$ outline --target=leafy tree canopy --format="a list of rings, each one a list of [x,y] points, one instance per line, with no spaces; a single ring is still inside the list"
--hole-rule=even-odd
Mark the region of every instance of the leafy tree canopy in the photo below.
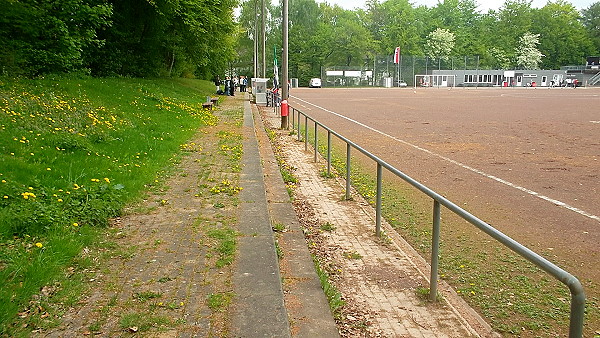
[[[237,0],[162,0],[158,1],[142,0],[0,0],[0,66],[4,73],[34,75],[57,72],[67,72],[81,70],[101,75],[111,74],[141,76],[195,76],[207,77],[214,72],[223,70],[234,57],[234,45],[237,32],[232,10],[237,6]]]

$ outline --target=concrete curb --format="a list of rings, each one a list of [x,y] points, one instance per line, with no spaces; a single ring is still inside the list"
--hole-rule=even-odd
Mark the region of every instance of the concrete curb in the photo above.
[[[243,188],[239,195],[240,200],[239,249],[238,259],[233,269],[233,284],[235,295],[231,326],[231,332],[233,337],[335,337],[339,335],[326,298],[322,290],[298,220],[289,198],[269,141],[258,113],[254,114],[249,101],[244,101],[244,154],[242,160],[243,166],[240,183]],[[282,261],[278,262],[272,224],[283,224],[286,230],[278,238],[283,255]],[[285,270],[281,276],[279,262]]]
[[[323,291],[312,260],[305,238],[295,211],[292,205],[280,172],[279,167],[259,113],[254,106],[256,131],[263,165],[269,211],[272,224],[280,224],[286,230],[278,235],[279,248],[284,253],[280,261],[282,273],[286,306],[291,323],[292,337],[339,337],[339,332],[330,310],[328,301]]]
[[[257,337],[261,336],[276,337],[290,337],[290,329],[283,299],[283,293],[273,235],[269,217],[263,177],[257,140],[254,129],[254,123],[249,102],[244,101],[244,154],[242,158],[243,167],[240,181],[240,185],[243,189],[239,195],[240,200],[239,249],[238,259],[233,270],[233,284],[235,292],[234,309],[232,316],[231,330],[234,337]]]

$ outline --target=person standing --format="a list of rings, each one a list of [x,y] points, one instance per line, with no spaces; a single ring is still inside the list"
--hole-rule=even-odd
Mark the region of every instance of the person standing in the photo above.
[[[234,85],[233,80],[229,77],[227,77],[226,84],[226,89],[225,91],[226,95],[233,96],[234,96]]]
[[[220,87],[221,81],[219,75],[215,75],[214,79],[214,83],[216,87],[216,93],[219,94],[221,92]]]
[[[225,95],[229,95],[231,80],[229,76],[226,76],[225,82],[225,86],[224,93]]]
[[[241,77],[240,75],[240,92],[245,92],[246,90],[246,86],[247,82],[246,77],[242,75]]]

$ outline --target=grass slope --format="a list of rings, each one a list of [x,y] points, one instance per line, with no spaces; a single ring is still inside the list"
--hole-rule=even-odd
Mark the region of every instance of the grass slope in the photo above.
[[[32,299],[48,291],[47,287],[70,266],[84,266],[85,262],[77,261],[79,253],[97,240],[98,228],[107,224],[108,217],[117,215],[125,203],[137,198],[143,188],[159,184],[163,173],[198,127],[216,123],[216,118],[210,110],[203,109],[201,104],[215,88],[211,83],[199,80],[92,79],[49,78],[30,80],[0,78],[0,284],[0,335],[7,334],[16,315],[26,316],[31,312],[44,312],[43,308],[32,309],[29,305]]]

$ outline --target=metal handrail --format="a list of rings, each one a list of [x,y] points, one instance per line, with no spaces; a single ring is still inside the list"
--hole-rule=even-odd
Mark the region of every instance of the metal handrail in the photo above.
[[[267,96],[267,102],[266,106],[279,107],[281,104],[281,96],[279,92],[278,91],[268,90],[266,94]]]
[[[314,123],[314,132],[315,162],[317,161],[318,145],[318,125],[327,131],[327,174],[331,175],[331,134],[346,143],[346,199],[350,199],[350,184],[351,148],[355,149],[377,163],[376,223],[376,235],[381,236],[382,172],[383,167],[434,200],[433,214],[432,248],[431,261],[430,290],[429,298],[432,301],[436,301],[438,276],[440,227],[441,219],[441,204],[445,207],[484,232],[502,244],[534,264],[569,288],[571,295],[571,302],[569,338],[580,338],[583,334],[583,328],[585,305],[585,295],[583,287],[579,280],[571,274],[511,238],[468,212],[449,200],[381,159],[347,138],[296,108],[290,106],[290,112],[292,116],[292,128],[296,125],[295,115],[298,114],[297,127],[298,140],[302,139],[300,134],[301,122],[300,115],[304,115],[305,125],[305,150],[308,150],[308,119]]]

